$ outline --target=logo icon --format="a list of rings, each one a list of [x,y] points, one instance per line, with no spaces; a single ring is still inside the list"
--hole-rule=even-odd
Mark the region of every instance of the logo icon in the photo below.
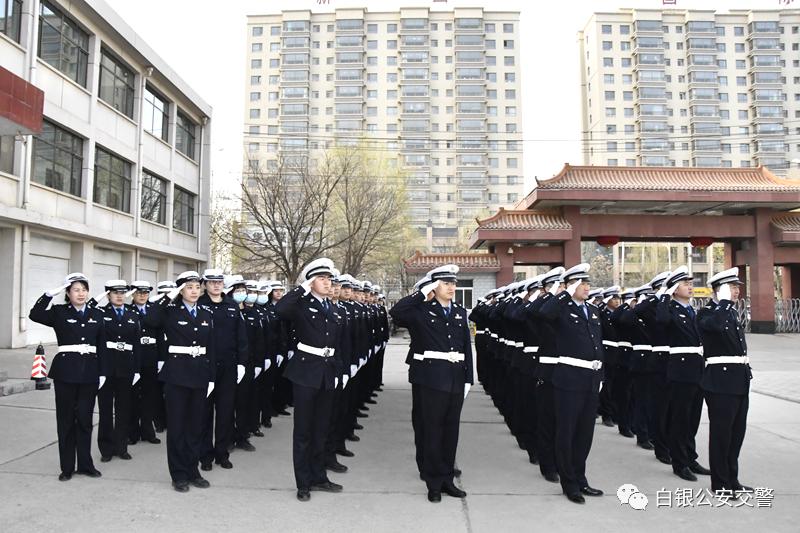
[[[617,496],[622,506],[623,505],[627,504],[631,507],[637,510],[645,510],[648,503],[648,499],[647,496],[640,492],[636,486],[632,484],[622,484],[617,491]]]

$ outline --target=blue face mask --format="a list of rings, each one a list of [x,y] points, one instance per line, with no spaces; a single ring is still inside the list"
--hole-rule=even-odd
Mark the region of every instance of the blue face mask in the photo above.
[[[250,304],[256,303],[255,302],[257,298],[257,294],[253,293],[248,293],[245,300],[245,303]]]
[[[256,303],[259,305],[265,305],[268,301],[268,295],[266,294],[259,294],[257,297]]]
[[[243,292],[239,291],[241,292],[234,292],[232,295],[233,300],[238,304],[244,302],[247,296],[247,292]]]

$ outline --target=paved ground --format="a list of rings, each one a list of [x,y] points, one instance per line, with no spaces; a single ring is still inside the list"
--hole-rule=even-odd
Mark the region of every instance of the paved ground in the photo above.
[[[100,463],[95,444],[93,455],[104,476],[98,480],[77,476],[67,483],[57,482],[58,464],[52,391],[34,391],[0,398],[0,532],[45,531],[57,526],[64,531],[260,531],[278,528],[282,531],[435,531],[439,532],[556,531],[673,531],[684,525],[709,531],[797,531],[796,509],[800,504],[798,446],[800,442],[800,359],[797,336],[754,336],[749,336],[755,376],[753,387],[794,401],[752,392],[748,431],[740,463],[743,483],[773,489],[772,508],[758,507],[755,498],[739,508],[700,506],[694,497],[692,507],[677,508],[676,489],[706,489],[707,478],[696,484],[681,481],[665,466],[608,427],[598,426],[588,467],[589,481],[607,494],[578,507],[564,499],[558,486],[545,482],[514,442],[487,397],[478,386],[470,393],[463,412],[458,462],[464,473],[459,483],[470,495],[463,501],[445,497],[439,505],[427,503],[424,486],[416,476],[410,420],[410,393],[402,361],[406,350],[403,339],[393,339],[387,355],[386,386],[360,433],[362,440],[349,446],[357,456],[346,461],[351,472],[330,477],[345,486],[343,494],[312,493],[312,501],[304,504],[295,500],[290,456],[291,418],[280,417],[264,439],[253,439],[258,451],[232,453],[233,471],[216,469],[206,475],[213,487],[180,495],[170,489],[164,445],[138,444],[129,448],[134,460]],[[0,353],[0,370],[8,370],[10,377],[24,377],[32,352],[9,351]],[[615,492],[623,483],[634,483],[650,502],[645,512],[619,503]],[[707,422],[705,415],[698,439],[701,461],[707,465]],[[657,507],[657,490],[671,491],[672,508]]]

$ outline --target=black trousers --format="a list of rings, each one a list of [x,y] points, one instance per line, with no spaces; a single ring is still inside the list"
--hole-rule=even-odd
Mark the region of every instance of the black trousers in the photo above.
[[[516,412],[516,437],[518,441],[527,452],[535,455],[537,446],[536,439],[536,432],[537,417],[535,397],[535,392],[536,378],[519,372],[517,380],[517,395],[515,400]]]
[[[75,471],[76,454],[77,456],[77,470],[84,471],[94,467],[91,455],[91,437],[93,425],[92,419],[97,391],[97,383],[85,384],[68,383],[60,380],[54,379],[58,444],[61,471],[65,473],[71,473]]]
[[[277,373],[274,363],[270,363],[270,368],[262,372],[257,381],[258,394],[257,397],[258,406],[257,410],[258,414],[258,419],[256,422],[255,429],[262,423],[270,422],[274,412],[272,400]]]
[[[165,383],[158,379],[158,373],[156,378],[157,382],[157,392],[155,396],[155,404],[154,409],[153,422],[155,429],[162,430],[167,427],[166,402],[165,399],[166,394],[165,391]]]
[[[102,456],[120,455],[127,452],[128,438],[128,425],[130,421],[130,414],[132,377],[107,377],[105,384],[98,392],[99,413],[98,436],[98,446]]]
[[[293,443],[293,462],[297,489],[307,489],[314,485],[328,480],[325,468],[325,446],[331,418],[331,413],[334,391],[309,387],[293,384],[294,414]]]
[[[562,488],[565,494],[579,493],[580,488],[588,485],[585,473],[586,462],[591,448],[598,402],[598,391],[573,391],[565,390],[554,387],[554,401],[556,416],[556,424],[555,455]]]
[[[422,411],[420,393],[421,386],[417,384],[411,383],[412,395],[412,409],[411,413],[412,425],[414,435],[415,453],[415,459],[420,475],[423,471],[423,459],[424,441],[422,417],[421,410]]]
[[[537,448],[540,470],[543,475],[557,472],[555,453],[555,433],[556,429],[554,395],[554,389],[551,382],[543,379],[536,379],[535,398],[537,417],[537,432],[536,436]]]
[[[695,438],[700,422],[703,400],[702,392],[698,384],[672,381],[670,385],[670,407],[669,434],[670,453],[673,470],[678,471],[695,463],[698,457],[695,446]]]
[[[459,432],[460,415],[464,400],[463,391],[451,392],[440,391],[424,386],[420,386],[420,402],[423,438],[423,458],[422,471],[423,477],[429,490],[440,491],[444,483],[453,483],[455,463]]]
[[[206,388],[192,388],[166,383],[164,387],[168,427],[167,428],[167,455],[169,471],[173,481],[189,481],[200,476],[198,465],[201,456],[204,452],[202,438],[205,414],[207,409]]]
[[[670,392],[670,383],[667,379],[665,373],[660,372],[655,374],[653,379],[654,387],[654,394],[655,434],[652,439],[654,444],[654,451],[657,457],[670,458],[669,437],[670,410],[671,408],[670,401],[671,397]]]
[[[161,392],[155,367],[151,369],[142,369],[140,380],[132,387],[131,398],[131,415],[128,435],[132,441],[155,439],[154,422],[157,403]]]
[[[738,477],[738,460],[746,430],[746,421],[749,405],[749,395],[713,393],[706,391],[705,397],[708,408],[708,414],[710,427],[709,436],[709,452],[712,490],[728,489],[733,490],[741,486]]]
[[[215,460],[221,461],[229,457],[228,447],[232,442],[234,435],[234,411],[235,403],[237,370],[236,365],[217,365],[215,387],[206,406],[205,422],[203,432],[203,437],[204,452],[201,458],[204,463],[209,463]]]
[[[610,418],[615,421],[617,420],[614,398],[614,387],[617,367],[614,365],[604,365],[603,366],[604,375],[603,386],[599,394],[598,413],[603,418]]]
[[[346,414],[346,394],[341,382],[341,377],[339,377],[340,382],[337,388],[333,391],[330,419],[327,437],[325,447],[325,462],[331,462],[336,459],[336,451],[344,436],[341,434],[343,425],[342,421]]]
[[[632,421],[632,428],[637,437],[637,442],[642,442],[655,439],[657,432],[656,387],[655,380],[655,374],[651,373],[632,373],[633,416]]]
[[[627,367],[619,365],[615,368],[611,393],[613,404],[613,411],[616,423],[620,432],[631,429],[632,425],[631,406],[631,376]]]
[[[254,368],[249,365],[245,365],[245,373],[241,381],[235,386],[235,424],[232,441],[236,443],[240,443],[247,440],[252,429],[253,419],[258,425],[257,413],[258,409],[258,405],[255,400],[257,393],[257,380],[254,380]]]

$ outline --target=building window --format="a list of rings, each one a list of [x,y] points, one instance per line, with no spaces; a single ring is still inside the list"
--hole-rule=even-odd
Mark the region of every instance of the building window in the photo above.
[[[142,118],[144,130],[166,142],[169,141],[168,135],[169,129],[169,105],[168,101],[156,93],[147,85],[144,92],[144,97],[143,114]]]
[[[99,147],[96,149],[95,166],[94,193],[94,202],[124,212],[130,213],[131,170],[132,164],[109,152]]]
[[[191,159],[195,160],[195,152],[196,124],[184,114],[179,111],[177,114],[176,133],[176,141],[175,143],[176,149]]]
[[[22,0],[3,0],[0,4],[0,31],[16,42],[20,43],[21,16],[22,6]]]
[[[85,88],[86,84],[88,58],[88,47],[89,35],[85,32],[74,22],[65,16],[45,0],[40,5],[40,25],[38,49],[40,58]]]
[[[99,90],[99,97],[117,110],[133,119],[134,87],[134,73],[106,50],[102,48],[101,53]]]
[[[194,211],[195,195],[175,186],[174,193],[173,226],[176,229],[187,233],[194,234]]]
[[[166,192],[167,182],[164,180],[143,170],[142,178],[141,218],[153,222],[163,225],[166,223],[166,205],[167,199]]]
[[[83,139],[45,120],[43,124],[42,133],[34,138],[32,181],[77,196],[81,196],[83,152]]]
[[[10,135],[8,136],[0,136],[0,172],[11,174],[14,174],[14,159],[15,137]]]

